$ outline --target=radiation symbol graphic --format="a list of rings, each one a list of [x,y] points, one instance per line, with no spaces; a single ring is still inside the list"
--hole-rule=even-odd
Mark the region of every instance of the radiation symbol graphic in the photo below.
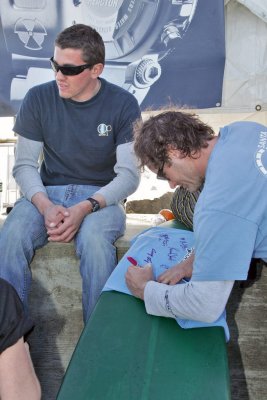
[[[42,44],[47,33],[46,29],[41,22],[36,19],[24,19],[20,18],[15,25],[14,31],[18,36],[20,40],[24,45],[24,47],[30,50],[38,50],[42,49]]]

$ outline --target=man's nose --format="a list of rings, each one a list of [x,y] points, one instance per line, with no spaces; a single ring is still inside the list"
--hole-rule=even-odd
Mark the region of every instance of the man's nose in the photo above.
[[[56,79],[61,79],[61,80],[66,77],[65,76],[61,71],[62,70],[58,70],[59,71],[55,72],[55,75]]]
[[[177,185],[177,183],[170,180],[168,180],[169,185],[171,189],[175,189]]]

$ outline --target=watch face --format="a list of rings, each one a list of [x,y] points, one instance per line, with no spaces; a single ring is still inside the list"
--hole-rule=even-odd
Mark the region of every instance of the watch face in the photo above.
[[[87,22],[97,30],[101,35],[105,43],[106,55],[106,60],[120,59],[123,61],[130,61],[134,53],[134,58],[141,56],[149,50],[162,31],[162,27],[169,17],[172,3],[168,0],[152,0],[148,1],[136,0],[116,0],[112,1],[94,0],[86,0],[82,5],[84,8],[83,12],[86,13]]]
[[[87,200],[92,204],[92,212],[95,212],[99,210],[100,209],[100,205],[98,201],[92,198],[88,198]]]

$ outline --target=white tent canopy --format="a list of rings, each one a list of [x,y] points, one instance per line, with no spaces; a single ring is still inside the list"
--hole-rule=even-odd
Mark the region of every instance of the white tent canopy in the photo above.
[[[223,92],[222,110],[241,111],[253,111],[257,109],[267,110],[267,0],[229,0],[225,7],[226,37],[226,59]]]
[[[226,56],[223,89],[222,103],[221,107],[209,109],[197,110],[203,119],[217,130],[222,126],[236,120],[253,120],[267,125],[267,0],[225,0],[225,12]]]

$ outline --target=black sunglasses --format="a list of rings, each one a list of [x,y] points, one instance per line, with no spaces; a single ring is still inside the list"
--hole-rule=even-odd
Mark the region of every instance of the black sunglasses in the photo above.
[[[165,165],[165,161],[164,160],[161,166],[158,170],[157,175],[157,179],[162,180],[168,180],[163,170]]]
[[[50,59],[51,66],[54,72],[56,73],[60,70],[62,74],[68,76],[72,76],[77,75],[83,72],[85,69],[90,68],[95,64],[87,64],[76,66],[59,66],[54,60],[52,56]]]

